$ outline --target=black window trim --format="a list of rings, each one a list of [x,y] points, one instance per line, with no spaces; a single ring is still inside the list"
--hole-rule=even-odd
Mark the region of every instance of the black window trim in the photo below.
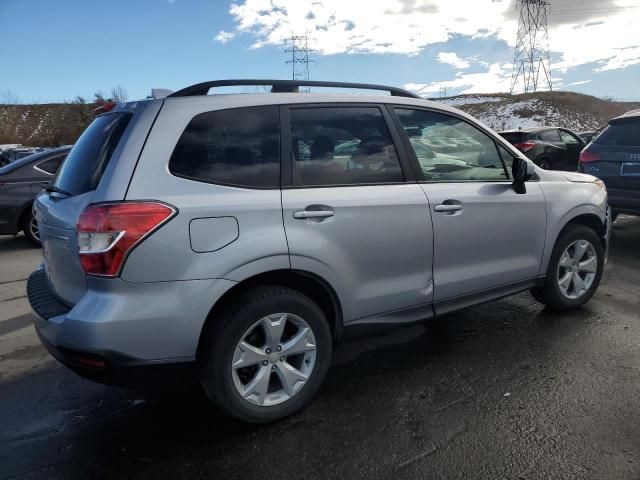
[[[363,102],[322,102],[306,103],[284,104],[280,106],[281,112],[281,189],[303,189],[380,186],[395,186],[416,183],[416,177],[406,153],[401,136],[392,117],[390,116],[385,103]],[[296,109],[325,108],[337,108],[360,108],[373,107],[379,110],[387,127],[396,152],[404,180],[396,182],[388,182],[318,185],[298,185],[293,180],[293,157],[291,149],[291,130],[290,111]]]
[[[281,105],[275,104],[266,104],[262,105],[248,105],[236,107],[220,109],[213,109],[200,112],[192,116],[178,137],[175,145],[172,150],[166,165],[168,173],[175,177],[206,184],[253,190],[281,190],[283,183],[283,174],[282,147],[283,143],[282,130],[282,118]],[[279,185],[275,186],[265,186],[247,185],[243,184],[208,180],[198,177],[192,177],[188,175],[177,173],[170,168],[171,160],[181,138],[184,133],[193,119],[200,115],[209,113],[256,108],[262,107],[273,107],[278,113],[278,122],[277,131],[279,132],[280,152],[279,162],[280,166],[280,172]]]
[[[417,183],[424,184],[431,184],[458,183],[462,184],[473,183],[513,183],[512,174],[508,170],[503,159],[498,146],[504,146],[506,151],[511,153],[511,145],[504,139],[498,135],[495,135],[481,125],[472,123],[464,117],[456,113],[441,109],[428,107],[420,105],[387,103],[386,106],[390,116],[392,117],[396,128],[400,130],[404,149],[409,152],[408,157],[411,163]],[[421,180],[422,173],[417,156],[411,146],[409,137],[406,133],[398,116],[395,111],[396,108],[401,109],[408,109],[421,110],[450,116],[462,121],[475,128],[489,137],[493,142],[500,158],[504,169],[507,174],[508,178],[504,180],[449,180],[445,181],[435,180]]]

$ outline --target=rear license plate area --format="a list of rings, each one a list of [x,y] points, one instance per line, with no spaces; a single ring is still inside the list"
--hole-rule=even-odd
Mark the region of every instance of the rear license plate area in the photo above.
[[[634,163],[623,163],[621,167],[621,175],[626,176],[640,176],[640,163]]]

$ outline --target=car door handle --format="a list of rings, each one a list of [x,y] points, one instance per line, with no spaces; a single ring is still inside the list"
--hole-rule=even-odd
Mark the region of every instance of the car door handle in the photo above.
[[[293,212],[293,217],[297,219],[325,218],[334,216],[334,210],[301,210]]]
[[[452,212],[461,211],[463,208],[463,206],[458,204],[439,204],[434,207],[434,211],[439,212]]]

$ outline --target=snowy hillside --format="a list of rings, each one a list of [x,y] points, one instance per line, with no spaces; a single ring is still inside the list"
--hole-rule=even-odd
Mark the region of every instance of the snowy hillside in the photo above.
[[[545,125],[551,125],[568,128],[577,132],[596,129],[607,122],[611,118],[627,111],[639,107],[640,103],[607,101],[590,96],[568,92],[540,92],[535,94],[510,95],[506,94],[474,95],[463,95],[454,97],[433,99],[438,102],[445,103],[460,109],[472,115],[490,127],[495,130],[517,129]]]

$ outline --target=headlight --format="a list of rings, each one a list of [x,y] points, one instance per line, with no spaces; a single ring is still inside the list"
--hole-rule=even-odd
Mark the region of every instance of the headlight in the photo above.
[[[603,181],[599,179],[597,179],[592,182],[600,187],[600,188],[605,189],[606,189],[606,187]]]

